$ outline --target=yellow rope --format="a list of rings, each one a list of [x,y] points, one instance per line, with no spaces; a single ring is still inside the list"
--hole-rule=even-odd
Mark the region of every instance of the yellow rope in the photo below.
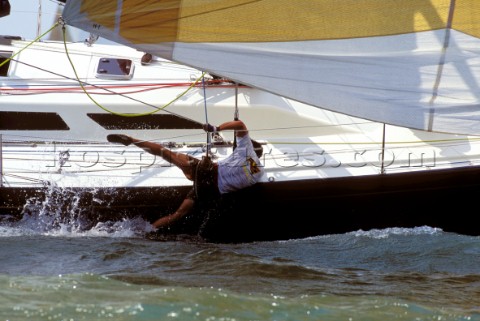
[[[57,22],[48,30],[41,35],[36,38],[32,41],[26,46],[13,55],[9,58],[8,58],[0,64],[0,68],[1,67],[15,57],[34,43],[36,42],[48,33],[52,31],[54,28],[58,26],[58,22]]]
[[[88,96],[91,101],[100,108],[105,111],[112,114],[125,117],[136,117],[150,115],[158,112],[166,108],[182,97],[194,87],[195,87],[200,80],[205,76],[206,72],[203,72],[201,76],[196,79],[188,88],[174,99],[164,105],[164,106],[156,108],[154,111],[143,113],[118,113],[111,110],[103,106],[94,99],[87,91],[79,77],[75,67],[70,57],[67,46],[66,39],[66,30],[64,25],[63,28],[63,37],[65,50],[66,54],[74,73],[77,80],[84,93]]]

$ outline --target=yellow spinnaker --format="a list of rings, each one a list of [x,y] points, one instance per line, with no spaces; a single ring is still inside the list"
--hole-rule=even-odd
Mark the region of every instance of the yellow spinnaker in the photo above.
[[[117,1],[83,0],[80,11],[87,14],[90,20],[110,29],[118,31],[120,35],[133,43],[184,42],[261,42],[342,39],[392,35],[441,29],[446,27],[452,0],[288,0],[159,0],[141,0]],[[480,25],[478,17],[480,12],[480,0],[456,0],[453,22],[453,28],[476,37],[480,37]]]

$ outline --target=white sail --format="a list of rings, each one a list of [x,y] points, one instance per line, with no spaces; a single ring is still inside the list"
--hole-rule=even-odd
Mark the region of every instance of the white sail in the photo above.
[[[63,15],[66,23],[97,34],[111,40],[293,99],[322,108],[385,123],[423,130],[467,134],[480,134],[480,24],[477,18],[480,11],[480,2],[473,0],[400,0],[396,1],[374,0],[341,1],[337,0],[260,1],[244,0],[180,0],[118,1],[80,0],[67,2]]]

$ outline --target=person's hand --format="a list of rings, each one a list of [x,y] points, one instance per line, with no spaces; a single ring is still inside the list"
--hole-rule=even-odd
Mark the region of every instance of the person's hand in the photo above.
[[[217,127],[207,123],[208,124],[204,124],[203,127],[204,131],[208,132],[212,132],[214,133],[218,131],[218,128]]]

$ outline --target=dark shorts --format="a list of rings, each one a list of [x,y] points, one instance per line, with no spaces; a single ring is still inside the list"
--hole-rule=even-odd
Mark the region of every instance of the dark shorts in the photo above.
[[[215,199],[220,195],[218,187],[218,168],[217,164],[212,162],[210,158],[205,156],[200,160],[196,159],[192,160],[192,164],[194,177],[194,185],[187,195],[187,198],[194,200],[200,199],[203,200]]]

